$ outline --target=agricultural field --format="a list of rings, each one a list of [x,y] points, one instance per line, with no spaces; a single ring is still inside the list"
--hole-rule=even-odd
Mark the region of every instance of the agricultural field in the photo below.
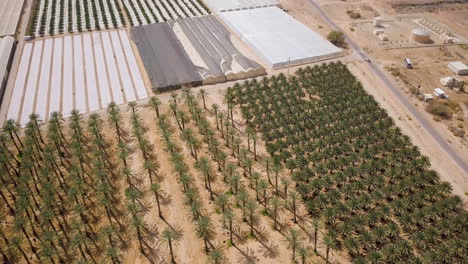
[[[132,26],[163,22],[180,18],[201,16],[209,14],[209,10],[201,0],[123,0],[124,7],[129,17]]]
[[[186,88],[161,100],[153,96],[144,106],[132,102],[123,108],[111,102],[105,113],[82,116],[75,110],[66,121],[59,112],[53,114],[44,125],[37,115],[31,115],[24,130],[13,120],[6,121],[0,133],[0,218],[0,255],[3,262],[50,263],[169,263],[269,263],[347,263],[399,263],[406,260],[415,263],[461,263],[467,258],[465,245],[467,213],[463,210],[460,198],[452,195],[450,185],[440,181],[436,172],[428,169],[430,163],[400,131],[342,63],[333,63],[298,70],[295,77],[287,78],[283,75],[238,83],[227,90],[224,104],[212,103],[204,89],[197,92]]]
[[[151,98],[148,105],[141,107],[133,103],[121,109],[111,102],[105,115],[92,114],[84,119],[76,110],[66,122],[60,113],[53,113],[47,124],[41,125],[37,115],[31,115],[25,130],[21,130],[13,120],[6,121],[1,133],[0,159],[1,163],[0,208],[0,254],[4,262],[51,263],[159,263],[176,261],[180,263],[234,263],[268,262],[289,263],[293,258],[303,263],[320,261],[321,257],[314,255],[314,249],[320,251],[319,226],[307,214],[284,169],[257,150],[258,137],[251,131],[247,134],[241,133],[233,122],[232,112],[217,105],[206,106],[204,91],[196,95],[188,89],[179,94],[173,93],[169,103],[163,104],[156,98]]]
[[[429,168],[431,163],[394,124],[394,122],[366,91],[342,63],[331,63],[298,70],[297,76],[290,79],[280,76],[260,81],[253,80],[229,89],[226,98],[231,107],[242,114],[248,127],[260,133],[266,149],[276,163],[282,164],[289,170],[310,214],[320,219],[326,230],[323,241],[329,250],[346,253],[354,263],[464,263],[467,257],[466,248],[467,231],[466,226],[468,214],[464,209],[461,198],[452,194],[452,187],[447,183],[441,181],[437,173]]]
[[[69,117],[74,108],[82,113],[91,112],[106,108],[109,103],[123,104],[148,97],[147,91],[127,32],[123,30],[112,30],[35,40],[25,44],[22,54],[17,74],[14,80],[14,88],[11,98],[5,98],[5,103],[8,107],[7,117],[18,121],[21,125],[25,125],[29,120],[29,114],[34,113],[39,115],[42,120],[47,120],[52,112],[60,112],[65,117]]]
[[[38,36],[55,35],[67,33],[73,33],[87,31],[116,28],[124,27],[125,23],[118,0],[39,0],[36,4],[31,26],[30,31],[31,36]]]

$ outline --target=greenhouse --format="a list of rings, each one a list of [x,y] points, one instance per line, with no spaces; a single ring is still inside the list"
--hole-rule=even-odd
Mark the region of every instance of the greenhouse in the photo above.
[[[228,1],[224,0],[204,0],[210,9],[216,12],[221,12],[238,10],[256,8],[266,7],[271,6],[275,6],[279,4],[279,0],[232,0]]]
[[[153,24],[132,28],[132,37],[138,48],[154,89],[160,91],[171,89],[175,86],[184,85],[193,86],[203,84],[211,84],[240,79],[255,77],[266,73],[264,68],[259,64],[247,58],[235,47],[230,38],[230,33],[213,15],[200,17],[179,19],[165,23]],[[168,65],[167,61],[172,61]]]
[[[17,27],[24,3],[24,0],[0,0],[0,36],[10,35],[14,35],[17,29]]]
[[[15,46],[15,40],[13,37],[7,36],[8,37],[0,38],[0,105],[2,105],[2,101],[4,94],[8,78],[9,72],[9,68],[10,68],[14,52]]]
[[[252,49],[259,55],[270,68],[277,69],[334,58],[342,55],[343,51],[335,46],[315,32],[308,28],[280,9],[276,7],[261,8],[219,13],[220,18]]]
[[[46,121],[51,113],[57,111],[62,113],[64,117],[69,117],[72,110],[76,109],[81,113],[91,112],[106,108],[110,102],[122,104],[148,97],[142,75],[139,70],[136,58],[131,47],[130,40],[125,30],[111,31],[43,39],[26,43],[23,49],[16,78],[11,80],[14,84],[12,94],[8,105],[5,97],[5,104],[8,108],[7,118],[16,120],[22,125],[26,124],[31,113],[36,113]]]

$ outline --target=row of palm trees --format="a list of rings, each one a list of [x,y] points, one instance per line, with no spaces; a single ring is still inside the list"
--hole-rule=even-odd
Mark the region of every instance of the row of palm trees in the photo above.
[[[260,81],[252,80],[229,88],[226,97],[228,104],[238,105],[246,123],[261,134],[267,150],[272,156],[274,161],[288,168],[310,212],[319,215],[324,222],[330,236],[336,238],[336,248],[345,250],[356,263],[396,263],[403,260],[431,263],[462,263],[467,254],[466,247],[454,241],[463,241],[467,232],[462,223],[468,219],[460,198],[452,195],[450,185],[440,181],[436,172],[429,169],[429,161],[394,124],[392,120],[364,90],[362,86],[342,63],[332,63],[298,70],[295,77],[286,78],[284,74]]]
[[[23,132],[13,120],[6,121],[1,133],[2,143],[0,152],[2,167],[0,173],[2,182],[1,191],[4,202],[0,207],[4,222],[0,225],[3,242],[1,248],[4,262],[13,263],[21,258],[28,263],[64,263],[78,261],[84,261],[94,263],[105,260],[115,263],[120,263],[117,242],[126,240],[119,231],[127,225],[119,216],[120,209],[114,182],[118,177],[114,170],[108,143],[103,136],[99,118],[95,114],[89,118],[88,133],[78,112],[73,111],[67,128],[59,113],[53,113],[47,125],[46,132],[40,127],[38,116],[33,114]],[[101,219],[104,214],[107,219]]]
[[[132,248],[135,240],[139,250],[151,263],[162,258],[155,249],[154,240],[168,246],[173,260],[173,247],[181,238],[180,230],[169,225],[158,235],[155,228],[144,219],[152,205],[145,202],[146,188],[150,190],[158,208],[159,217],[164,218],[160,200],[165,194],[160,185],[163,178],[158,170],[158,163],[153,151],[153,147],[146,138],[146,129],[134,104],[130,104],[130,119],[131,133],[129,133],[120,109],[113,102],[108,107],[107,119],[111,132],[115,137],[103,134],[105,123],[98,114],[91,114],[85,121],[78,111],[73,111],[69,120],[65,122],[59,113],[52,113],[48,122],[42,126],[38,115],[32,114],[28,123],[23,130],[13,119],[6,121],[0,133],[0,196],[2,200],[0,204],[0,261],[7,263],[25,262],[30,263],[105,263],[123,263],[125,258],[124,253]],[[143,159],[141,167],[131,161],[139,154]]]
[[[192,215],[192,219],[194,223],[196,232],[200,238],[204,241],[204,248],[205,252],[213,263],[219,263],[224,259],[224,255],[221,249],[215,246],[214,239],[216,235],[213,225],[212,219],[205,209],[203,203],[198,187],[194,183],[194,176],[190,173],[189,168],[185,160],[182,150],[173,138],[174,130],[169,121],[167,115],[160,113],[160,102],[156,97],[150,98],[150,104],[155,112],[158,126],[165,145],[165,151],[169,154],[169,158],[176,173],[178,180],[182,187],[185,198],[185,203],[189,209]]]
[[[199,96],[202,100],[203,107],[200,107],[190,89],[183,89],[183,95],[188,114],[183,109],[185,105],[178,105],[176,110],[174,101],[171,108],[172,115],[179,129],[182,140],[190,151],[196,167],[200,172],[209,195],[222,215],[223,226],[228,229],[230,236],[229,244],[235,244],[234,237],[239,236],[233,229],[233,220],[238,214],[234,208],[239,207],[242,218],[249,225],[249,234],[263,244],[262,234],[257,234],[261,225],[258,214],[263,211],[271,220],[273,230],[283,232],[285,241],[292,250],[293,261],[299,260],[303,263],[309,258],[312,252],[317,250],[318,228],[311,227],[316,232],[309,232],[309,226],[302,215],[300,225],[298,220],[299,196],[296,191],[289,191],[291,183],[287,177],[282,175],[280,166],[267,158],[263,159],[259,157],[256,147],[257,137],[254,129],[246,128],[247,132],[244,137],[235,125],[232,114],[228,110],[226,115],[216,103],[211,109],[207,109],[204,90],[200,90]],[[283,222],[280,227],[279,219],[291,218],[303,230],[292,228],[288,230],[283,230]],[[304,233],[308,233],[315,241],[315,248],[309,247],[309,243],[304,240]],[[211,123],[208,116],[214,116],[216,130],[211,127]],[[202,153],[206,150],[210,155],[201,157],[195,153]],[[222,182],[216,181],[218,174],[222,177]],[[328,261],[330,250],[325,257]],[[214,192],[212,185],[218,187]],[[261,160],[264,164],[256,162]],[[211,164],[216,164],[217,169]],[[177,97],[173,93],[173,98]],[[245,176],[245,181],[241,176]]]

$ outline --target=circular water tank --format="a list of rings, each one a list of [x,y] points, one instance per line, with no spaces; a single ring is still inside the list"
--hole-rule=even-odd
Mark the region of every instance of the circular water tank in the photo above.
[[[421,43],[425,43],[429,42],[431,34],[430,32],[424,29],[418,28],[417,29],[413,29],[411,33],[411,38],[415,41]]]

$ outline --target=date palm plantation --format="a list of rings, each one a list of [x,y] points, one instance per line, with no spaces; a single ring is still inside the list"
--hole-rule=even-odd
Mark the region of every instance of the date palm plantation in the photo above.
[[[468,257],[467,244],[467,226],[468,216],[459,197],[453,195],[449,184],[440,180],[437,172],[430,169],[430,162],[395,125],[393,121],[371,96],[365,92],[360,83],[343,64],[338,62],[299,69],[294,77],[288,78],[282,75],[237,84],[228,89],[226,96],[227,104],[238,105],[246,123],[252,126],[261,134],[267,150],[276,163],[283,164],[289,169],[310,214],[319,217],[327,230],[324,240],[327,259],[330,251],[344,250],[355,263],[464,263]]]
[[[109,105],[106,112],[83,115],[75,110],[67,120],[56,112],[45,122],[33,114],[25,127],[20,127],[12,120],[6,122],[0,133],[0,262],[5,263],[320,263],[333,263],[349,260],[358,263],[463,263],[467,256],[467,214],[459,197],[452,195],[450,184],[441,181],[429,162],[397,127],[342,63],[333,63],[298,70],[293,78],[282,75],[239,83],[227,89],[224,101],[214,100],[209,93],[186,88],[168,97],[153,97],[146,103],[130,103],[126,106]]]

